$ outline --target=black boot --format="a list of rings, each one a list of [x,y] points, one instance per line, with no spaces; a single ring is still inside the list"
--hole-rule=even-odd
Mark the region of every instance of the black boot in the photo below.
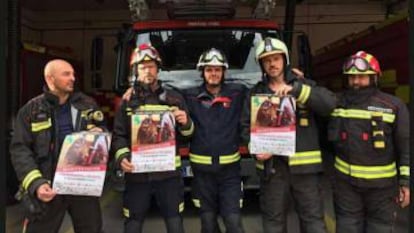
[[[201,227],[202,225],[201,233],[221,233],[218,223],[216,214],[212,212],[201,213]]]
[[[124,233],[142,233],[143,225],[143,220],[138,220],[130,218],[129,218],[125,220],[124,225]]]
[[[166,221],[167,233],[184,233],[184,229],[182,219],[181,217],[170,217],[172,218],[168,218],[164,221]]]
[[[225,228],[226,226],[226,233],[244,233],[244,230],[242,226],[241,218],[240,214],[230,214],[228,215],[223,217]]]

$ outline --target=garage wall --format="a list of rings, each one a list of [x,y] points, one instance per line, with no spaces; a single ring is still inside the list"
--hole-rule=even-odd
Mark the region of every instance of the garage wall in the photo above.
[[[130,21],[130,11],[63,12],[34,12],[23,8],[22,13],[22,40],[54,47],[61,48],[65,56],[84,62],[84,86],[87,91],[94,91],[95,89],[91,82],[90,61],[91,41],[96,36],[101,36],[104,38],[103,71],[103,79],[102,86],[97,89],[109,90],[112,88],[112,84],[115,71],[115,65],[116,57],[113,49],[116,43],[116,34],[123,23]],[[305,31],[309,36],[313,52],[327,44],[353,32],[356,32],[366,28],[373,24],[383,20],[385,12],[380,3],[373,3],[353,5],[298,5],[296,9],[295,30]],[[285,7],[277,7],[272,13],[272,18],[278,22],[283,26]],[[246,9],[238,9],[237,16],[245,16],[249,14],[250,10]],[[152,13],[155,18],[160,18],[162,14],[159,10]],[[297,53],[293,50],[293,59],[294,61]],[[293,42],[293,46],[297,43]]]

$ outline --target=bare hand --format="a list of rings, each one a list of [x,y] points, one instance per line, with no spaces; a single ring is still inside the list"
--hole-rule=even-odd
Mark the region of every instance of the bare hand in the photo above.
[[[403,186],[401,186],[400,189],[398,200],[399,205],[403,208],[407,207],[410,203],[410,191],[409,187]]]
[[[131,164],[127,158],[123,158],[120,165],[121,165],[122,170],[125,172],[129,172],[129,173],[133,171],[134,170],[134,166]]]
[[[304,73],[300,70],[296,68],[293,68],[291,69],[294,74],[299,78],[304,79],[305,77],[304,78]]]
[[[186,125],[188,123],[188,119],[187,114],[185,111],[177,109],[178,110],[173,111],[173,115],[174,115],[176,121],[181,125]]]
[[[52,189],[49,183],[44,183],[38,187],[36,191],[37,197],[37,198],[43,202],[48,202],[50,201],[56,196],[56,192]]]
[[[89,131],[96,132],[103,132],[103,129],[99,127],[94,127],[90,129],[89,130]]]
[[[276,89],[275,94],[279,96],[285,96],[287,95],[292,91],[293,87],[291,85],[283,84],[281,85]]]
[[[123,93],[122,99],[126,101],[129,101],[130,100],[132,95],[133,95],[134,91],[135,90],[131,87],[129,88],[128,88],[124,94]]]
[[[257,154],[256,156],[257,160],[261,161],[265,161],[271,158],[272,156],[272,154]]]

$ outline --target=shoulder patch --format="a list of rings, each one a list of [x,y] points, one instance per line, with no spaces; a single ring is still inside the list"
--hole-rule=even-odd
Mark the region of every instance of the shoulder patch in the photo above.
[[[93,120],[98,121],[102,121],[104,120],[104,116],[102,111],[98,110],[94,112],[92,118],[93,116]]]

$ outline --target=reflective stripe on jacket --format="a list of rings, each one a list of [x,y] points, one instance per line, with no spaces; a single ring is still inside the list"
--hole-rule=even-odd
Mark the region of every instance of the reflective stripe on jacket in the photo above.
[[[335,163],[335,168],[339,177],[349,179],[352,184],[364,187],[383,187],[395,183],[398,177],[401,185],[408,185],[409,173],[409,121],[407,108],[403,102],[395,97],[380,91],[376,88],[372,87],[356,91],[350,90],[345,92],[339,100],[339,105],[331,115],[331,119],[328,126],[328,139],[334,143],[336,156]]]
[[[292,94],[296,99],[297,104],[296,115],[296,153],[289,158],[290,171],[294,174],[315,173],[322,171],[322,157],[320,149],[318,127],[316,121],[316,116],[329,116],[336,104],[336,99],[334,94],[325,88],[317,86],[313,81],[305,79],[300,79],[293,76],[288,76],[286,82],[293,87]],[[250,139],[250,98],[247,98],[243,109],[242,124],[243,131],[242,134],[243,141],[246,145]],[[250,90],[249,97],[258,94],[270,94],[274,93],[268,86],[268,82],[260,82]],[[263,170],[264,166],[264,162],[257,161],[256,166],[259,170]]]
[[[61,146],[57,138],[58,130],[54,122],[56,122],[56,113],[59,107],[59,98],[46,90],[44,93],[28,101],[18,112],[14,126],[14,132],[10,146],[11,160],[19,180],[22,182],[22,187],[27,190],[33,193],[39,185],[51,181],[53,175],[55,170]],[[93,99],[79,92],[72,94],[68,100],[71,106],[72,124],[74,132],[85,130],[95,127],[105,128],[105,124],[102,113]],[[99,119],[94,117],[99,115]]]

